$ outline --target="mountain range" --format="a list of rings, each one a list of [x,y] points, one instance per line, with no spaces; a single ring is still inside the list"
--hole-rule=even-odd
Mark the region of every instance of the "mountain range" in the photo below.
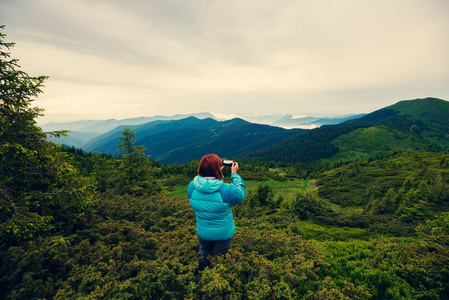
[[[272,122],[288,125],[289,121],[301,119],[302,124],[327,124],[311,130],[301,129],[286,129],[281,127],[254,123],[238,118],[222,121],[216,120],[212,114],[204,113],[193,115],[178,115],[170,117],[157,116],[137,119],[77,122],[68,124],[56,124],[42,128],[46,130],[64,129],[63,125],[70,125],[74,130],[69,137],[79,139],[83,150],[93,152],[97,151],[117,155],[118,136],[126,125],[136,132],[135,145],[141,145],[148,149],[145,152],[160,162],[179,163],[196,159],[208,153],[215,153],[224,158],[256,159],[264,161],[311,162],[321,159],[340,160],[371,156],[381,152],[404,149],[418,149],[435,151],[449,148],[449,102],[435,98],[426,98],[402,101],[368,114],[335,118],[319,118],[284,116]],[[115,127],[101,134],[99,129],[104,130]],[[58,143],[67,144],[62,139]]]
[[[120,126],[127,125],[141,125],[149,122],[165,120],[167,121],[184,119],[192,116],[201,119],[210,118],[219,121],[223,121],[238,118],[245,120],[252,123],[270,125],[290,129],[298,128],[305,129],[317,128],[323,125],[336,124],[352,119],[357,118],[364,115],[353,115],[329,117],[311,116],[299,116],[283,114],[276,114],[254,115],[247,114],[237,115],[216,114],[204,112],[203,113],[187,114],[179,114],[171,116],[163,116],[159,115],[150,117],[131,118],[119,120],[114,119],[102,120],[92,120],[58,123],[51,123],[39,125],[45,132],[64,130],[69,130],[68,136],[57,139],[50,138],[51,141],[78,148],[84,148],[89,141]]]
[[[293,129],[289,130],[273,126],[251,123],[238,118],[226,121],[217,121],[211,118],[201,119],[192,116],[179,120],[158,120],[139,125],[127,126],[136,132],[135,144],[147,148],[146,153],[159,161],[171,163],[180,163],[201,157],[206,153],[215,153],[224,158],[232,158],[276,144],[306,131],[301,129]],[[118,137],[125,126],[120,126],[86,143],[82,150],[92,152],[97,151],[108,154],[117,154]]]

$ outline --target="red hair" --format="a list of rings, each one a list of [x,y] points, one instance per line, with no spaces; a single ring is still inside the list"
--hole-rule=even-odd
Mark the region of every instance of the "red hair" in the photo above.
[[[222,166],[222,162],[221,158],[214,154],[208,154],[210,155],[205,155],[201,160],[198,169],[198,175],[204,177],[214,177],[217,179],[223,180]]]

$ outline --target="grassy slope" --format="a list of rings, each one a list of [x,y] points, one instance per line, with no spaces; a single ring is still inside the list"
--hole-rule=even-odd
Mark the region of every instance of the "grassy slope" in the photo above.
[[[431,98],[402,101],[368,115],[361,119],[369,119],[376,125],[376,118],[379,118],[379,122],[389,124],[389,126],[379,125],[366,128],[360,128],[346,134],[341,135],[333,140],[332,144],[339,147],[340,151],[328,159],[334,161],[371,157],[379,153],[404,149],[412,149],[423,150],[428,149],[428,141],[433,144],[445,148],[449,147],[449,141],[447,132],[449,131],[449,102],[439,99]],[[402,131],[395,127],[402,123],[388,121],[389,118],[394,119],[405,119],[410,120],[409,128],[402,128]],[[409,133],[420,126],[424,126],[419,135],[414,135]],[[389,115],[382,114],[383,111],[397,112]],[[414,124],[414,120],[424,123]]]
[[[333,140],[332,143],[340,149],[338,153],[332,156],[329,160],[334,161],[346,160],[371,157],[382,152],[394,151],[404,149],[426,149],[426,143],[417,137],[386,126],[372,126],[374,127],[360,128],[355,130],[347,134],[342,135]]]
[[[444,100],[433,98],[426,98],[424,99],[420,99],[405,101],[401,101],[393,105],[386,107],[388,109],[392,109],[400,112],[399,116],[400,115],[408,115],[432,125],[436,128],[440,128],[446,129],[449,125],[449,102]]]
[[[423,122],[428,126],[428,130],[424,130],[421,134],[422,137],[441,147],[449,148],[449,102],[444,100],[433,98],[427,98],[423,99],[419,99],[407,101],[402,101],[386,108],[398,111],[400,116],[410,116],[415,119]]]
[[[274,193],[274,198],[281,194],[283,197],[287,197],[293,193],[296,189],[300,189],[304,190],[313,186],[314,181],[310,180],[304,180],[294,179],[292,180],[284,181],[266,180],[268,181],[248,180],[244,180],[247,190],[256,189],[258,185],[262,183],[268,185],[273,189]],[[170,196],[174,197],[178,197],[181,199],[187,199],[187,187],[184,183],[179,185],[175,185],[173,190],[170,191]],[[225,180],[226,183],[231,183],[230,179]]]

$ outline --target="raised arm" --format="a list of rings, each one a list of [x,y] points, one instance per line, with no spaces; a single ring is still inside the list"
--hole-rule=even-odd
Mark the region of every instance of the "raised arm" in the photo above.
[[[220,190],[221,195],[223,200],[223,202],[230,204],[232,206],[239,204],[245,198],[246,194],[246,189],[245,185],[241,176],[236,173],[232,173],[231,178],[233,183],[231,184],[225,184]]]

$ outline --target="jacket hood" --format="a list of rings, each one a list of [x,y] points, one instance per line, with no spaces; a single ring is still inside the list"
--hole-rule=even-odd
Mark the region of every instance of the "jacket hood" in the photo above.
[[[212,193],[218,191],[223,185],[223,181],[215,178],[211,179],[200,176],[196,176],[193,181],[194,187],[199,191],[205,193]]]

